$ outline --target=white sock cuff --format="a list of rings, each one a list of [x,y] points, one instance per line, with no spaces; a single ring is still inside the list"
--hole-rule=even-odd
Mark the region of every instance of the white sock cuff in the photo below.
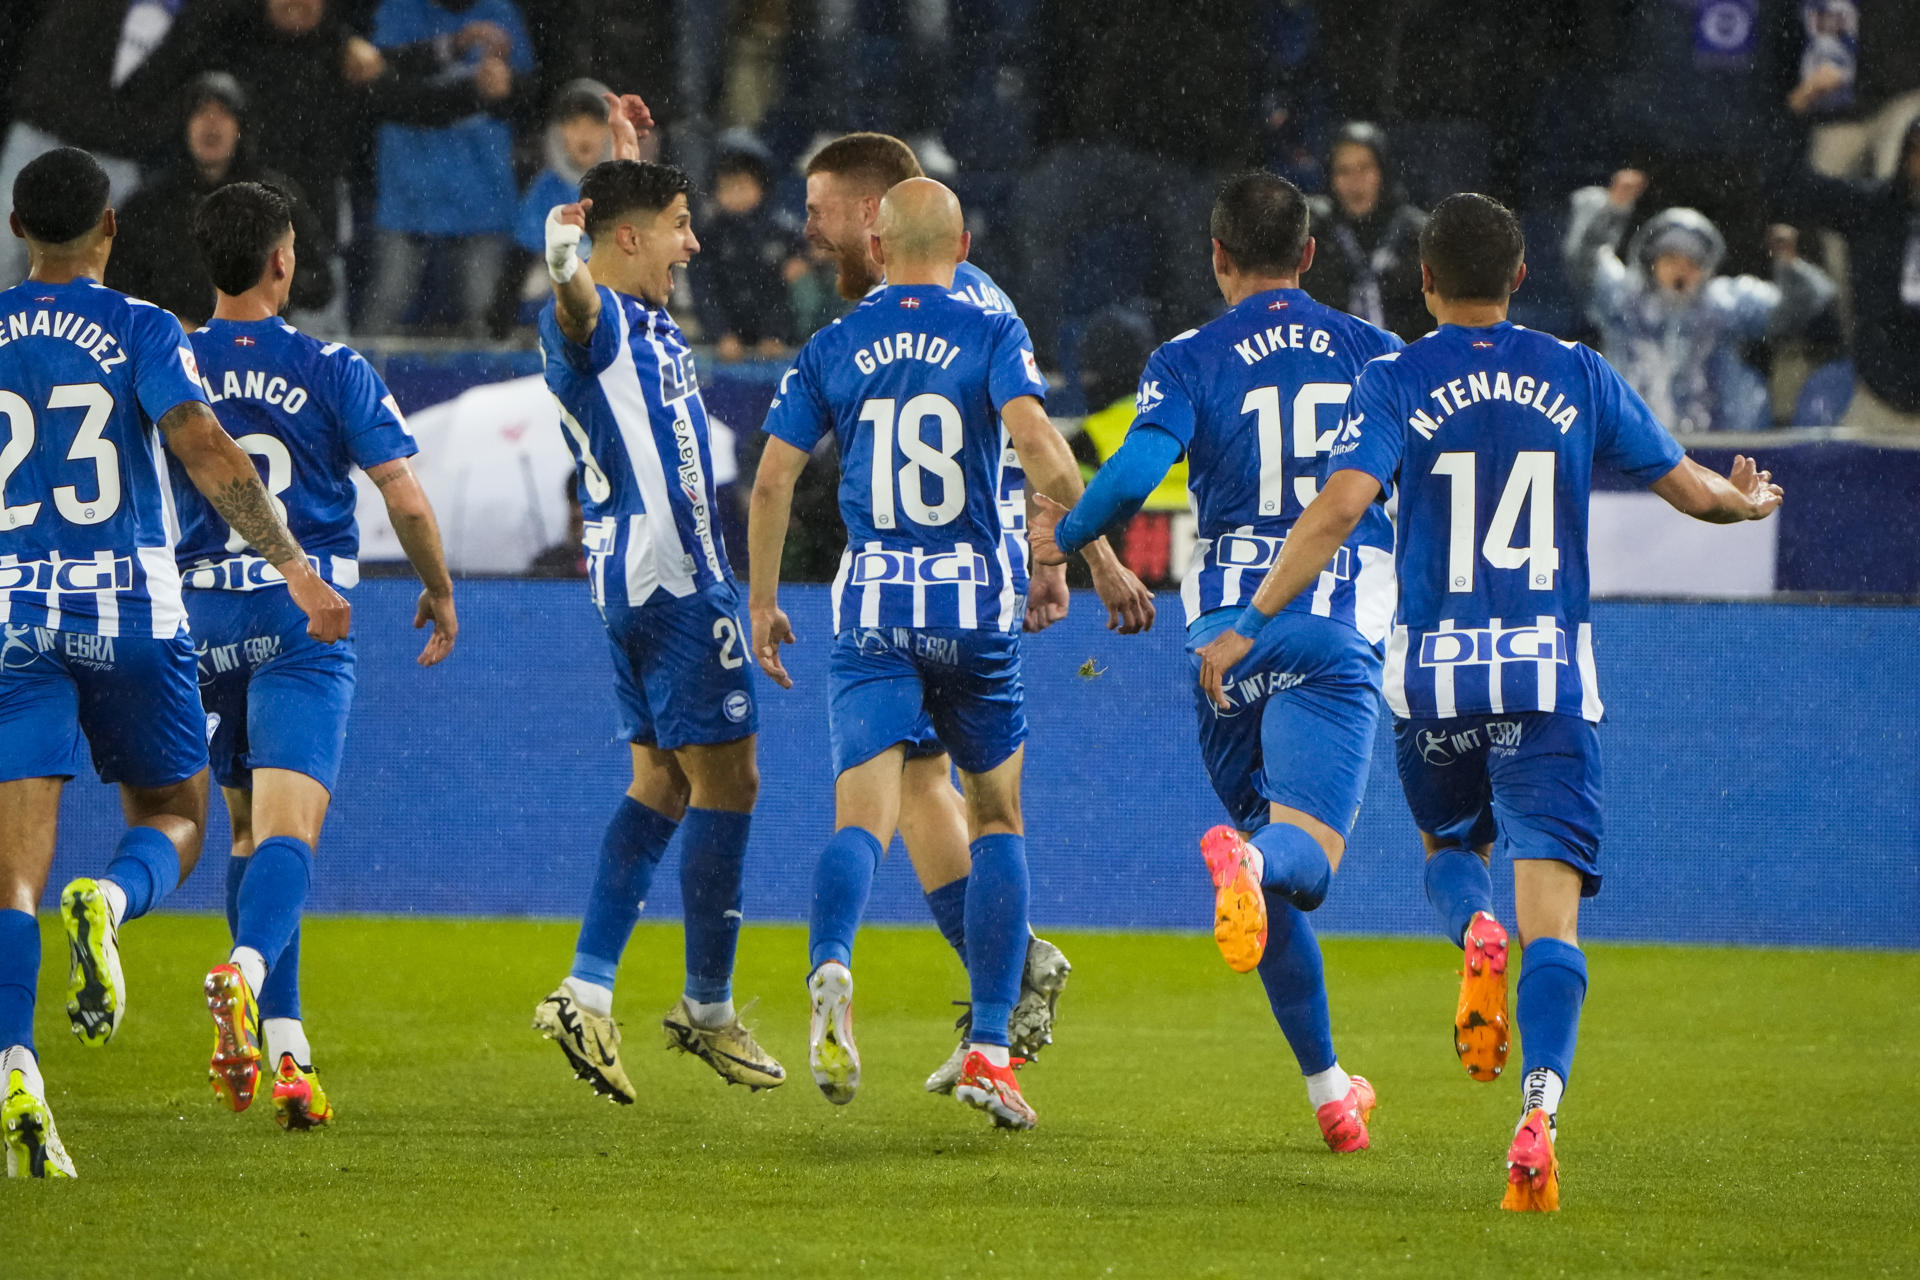
[[[264,958],[258,951],[250,947],[241,946],[233,948],[228,961],[239,968],[256,997],[265,980],[267,970]]]
[[[571,992],[576,1002],[588,1012],[600,1017],[611,1017],[612,988],[569,975],[562,983]]]
[[[263,1020],[262,1031],[266,1042],[269,1069],[277,1069],[281,1055],[290,1054],[298,1065],[306,1069],[313,1067],[312,1054],[301,1020],[289,1018],[269,1018]]]
[[[1332,1066],[1322,1072],[1304,1077],[1310,1103],[1317,1109],[1329,1103],[1343,1100],[1352,1089],[1351,1078],[1336,1061]]]

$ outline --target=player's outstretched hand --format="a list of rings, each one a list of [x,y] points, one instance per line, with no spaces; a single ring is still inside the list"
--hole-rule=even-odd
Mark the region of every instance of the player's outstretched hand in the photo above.
[[[1064,565],[1037,567],[1030,579],[1024,627],[1025,632],[1037,633],[1067,618],[1071,606]]]
[[[1771,471],[1759,470],[1755,459],[1736,454],[1729,476],[1730,483],[1747,499],[1749,506],[1747,518],[1753,520],[1764,519],[1780,506],[1784,496],[1782,487],[1771,482]]]
[[[1153,594],[1137,576],[1114,557],[1090,557],[1088,562],[1095,589],[1109,613],[1108,628],[1124,635],[1137,634],[1151,629],[1156,616]]]
[[[1225,675],[1244,658],[1253,646],[1253,641],[1233,630],[1228,630],[1198,651],[1202,662],[1200,677],[1201,686],[1207,697],[1222,710],[1231,709],[1224,693]]]
[[[602,95],[609,109],[609,122],[612,138],[612,155],[613,159],[640,160],[640,141],[650,135],[654,127],[654,121],[649,108],[639,95],[607,93]]]
[[[303,561],[300,570],[286,577],[291,600],[308,616],[308,636],[324,643],[333,643],[346,639],[350,632],[351,618],[350,604]]]
[[[423,667],[437,664],[450,654],[457,638],[458,622],[451,591],[439,595],[430,589],[423,589],[419,598],[413,625],[417,629],[431,624],[432,631],[424,648],[416,662]]]
[[[1056,542],[1056,528],[1069,510],[1043,493],[1032,494],[1032,504],[1029,515],[1027,538],[1031,559],[1037,565],[1064,565],[1069,557],[1059,549]]]
[[[783,689],[791,689],[794,683],[781,662],[780,645],[795,643],[796,639],[786,614],[775,605],[762,608],[754,608],[751,612],[752,644],[756,659],[763,672]]]

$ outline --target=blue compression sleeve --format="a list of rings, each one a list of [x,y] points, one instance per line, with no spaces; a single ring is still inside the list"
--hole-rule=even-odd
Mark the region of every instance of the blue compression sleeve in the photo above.
[[[1062,520],[1056,532],[1056,544],[1066,553],[1076,552],[1100,534],[1109,524],[1132,517],[1181,456],[1182,446],[1173,436],[1153,426],[1140,426],[1129,433],[1119,450],[1102,465],[1071,512]]]

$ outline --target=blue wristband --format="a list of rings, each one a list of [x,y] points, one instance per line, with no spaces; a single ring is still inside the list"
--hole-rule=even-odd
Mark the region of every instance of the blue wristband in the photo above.
[[[1250,640],[1256,640],[1267,625],[1271,623],[1276,615],[1262,614],[1250,603],[1244,608],[1232,629],[1234,633]]]

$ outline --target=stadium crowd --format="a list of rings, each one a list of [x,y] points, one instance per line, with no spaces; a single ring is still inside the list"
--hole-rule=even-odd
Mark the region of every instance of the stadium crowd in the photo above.
[[[1080,391],[1118,402],[1115,362],[1218,311],[1206,260],[1191,248],[1219,179],[1250,164],[1281,173],[1316,195],[1317,259],[1304,284],[1314,296],[1412,339],[1429,329],[1415,246],[1424,207],[1455,189],[1487,190],[1521,211],[1533,250],[1520,318],[1594,341],[1678,431],[1834,423],[1920,434],[1920,7],[1835,0],[1588,0],[1546,7],[1523,0],[1344,0],[1337,24],[1316,1],[1190,0],[1177,14],[1144,0],[14,0],[0,17],[0,74],[9,88],[0,184],[56,142],[99,154],[125,217],[107,281],[202,322],[213,297],[182,231],[200,195],[236,177],[268,178],[295,195],[302,267],[291,304],[303,329],[356,339],[418,333],[526,341],[543,290],[539,226],[610,146],[602,87],[643,91],[660,126],[647,147],[693,174],[702,246],[675,311],[721,360],[780,359],[841,310],[830,263],[802,237],[803,161],[825,138],[856,128],[901,135],[965,202],[977,260],[1019,301],[1043,365]],[[19,241],[5,241],[0,275],[23,273]]]

